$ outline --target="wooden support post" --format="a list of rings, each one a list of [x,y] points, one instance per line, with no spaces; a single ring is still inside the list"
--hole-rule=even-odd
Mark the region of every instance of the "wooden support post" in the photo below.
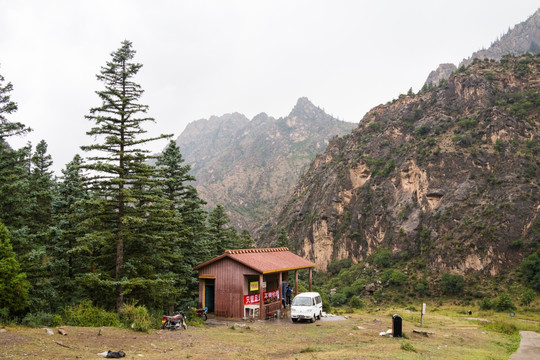
[[[283,285],[283,279],[282,272],[280,272],[279,275],[279,282],[278,287],[280,296],[279,297],[280,301],[281,300],[284,298],[285,294],[283,294],[282,287],[283,289],[282,283]]]
[[[263,280],[263,274],[260,274],[259,277],[259,292],[260,298],[259,309],[260,319],[263,320],[265,315],[264,312],[264,299]]]
[[[309,271],[309,291],[312,292],[312,270],[313,270],[310,266]]]
[[[298,295],[298,270],[295,270],[295,296]]]

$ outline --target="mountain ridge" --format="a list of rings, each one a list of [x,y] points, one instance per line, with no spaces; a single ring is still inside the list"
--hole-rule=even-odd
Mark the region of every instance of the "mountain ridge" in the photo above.
[[[240,113],[226,114],[220,117],[215,116],[190,123],[176,141],[180,148],[187,164],[191,165],[191,174],[197,178],[195,184],[201,197],[207,201],[210,208],[220,203],[224,206],[231,219],[231,225],[242,229],[255,230],[260,222],[265,222],[279,202],[294,185],[299,177],[316,154],[324,149],[329,139],[335,135],[342,135],[351,131],[357,125],[335,119],[313,104],[306,97],[300,97],[287,117],[275,119],[262,111],[250,120]]]
[[[487,59],[500,60],[502,56],[507,54],[520,55],[530,52],[534,54],[540,53],[540,8],[526,20],[516,25],[500,38],[493,42],[488,49],[482,49],[475,52],[467,58],[462,60],[457,66],[451,63],[445,63],[441,64],[429,74],[424,86],[428,86],[437,85],[441,80],[449,78],[451,74],[459,68],[468,66],[476,59]]]
[[[370,110],[352,133],[332,140],[324,152],[316,156],[276,220],[258,237],[263,245],[271,245],[278,235],[275,229],[284,228],[299,254],[317,263],[322,271],[332,263],[347,258],[357,263],[382,247],[388,247],[394,254],[421,264],[430,269],[462,273],[473,270],[496,275],[508,267],[515,267],[530,252],[540,235],[540,79],[540,56],[527,55],[522,57],[504,56],[500,62],[476,60],[433,89],[406,96]]]

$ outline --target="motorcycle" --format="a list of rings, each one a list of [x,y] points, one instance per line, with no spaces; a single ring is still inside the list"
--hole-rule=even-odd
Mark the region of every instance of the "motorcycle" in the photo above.
[[[170,330],[179,329],[182,327],[186,330],[187,330],[187,326],[186,319],[185,315],[183,311],[179,311],[176,315],[172,316],[168,316],[164,315],[162,318],[162,321],[161,328]]]
[[[198,316],[202,317],[204,321],[206,321],[208,317],[207,315],[208,311],[208,307],[204,307],[196,310],[198,315]]]

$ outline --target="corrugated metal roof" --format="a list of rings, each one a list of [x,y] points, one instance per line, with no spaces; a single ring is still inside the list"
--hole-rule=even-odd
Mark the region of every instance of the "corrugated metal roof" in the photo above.
[[[290,252],[286,246],[279,248],[270,248],[244,249],[226,250],[225,253],[193,268],[197,270],[226,257],[230,258],[261,273],[269,273],[315,267],[316,264]]]

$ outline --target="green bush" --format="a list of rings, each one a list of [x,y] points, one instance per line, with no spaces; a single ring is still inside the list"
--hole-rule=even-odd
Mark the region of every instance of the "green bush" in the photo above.
[[[491,310],[493,307],[493,303],[490,298],[484,297],[481,302],[480,305],[480,309],[483,310]]]
[[[390,283],[399,286],[404,284],[407,283],[408,278],[407,275],[398,270],[394,270],[390,278]]]
[[[461,275],[454,274],[444,273],[441,279],[441,289],[443,294],[450,295],[455,295],[461,293],[463,289],[463,279]]]
[[[392,262],[392,257],[393,255],[391,250],[387,248],[383,247],[382,246],[375,254],[373,259],[373,263],[377,266],[384,268],[391,266]]]
[[[474,119],[462,119],[458,121],[458,125],[462,128],[468,130],[475,128],[477,124],[477,120],[473,118]]]
[[[402,350],[416,352],[416,350],[413,345],[408,342],[404,341],[403,343],[402,341],[401,348]]]
[[[421,296],[429,295],[429,285],[426,279],[424,278],[423,278],[419,280],[418,281],[414,286],[414,289],[417,294]]]
[[[22,325],[30,327],[49,326],[53,327],[61,324],[62,320],[61,316],[57,314],[53,314],[42,312],[35,313],[30,313],[25,316],[22,320]]]
[[[335,293],[331,298],[331,302],[333,306],[340,306],[344,304],[347,300],[347,298],[345,294],[341,293]]]
[[[323,305],[322,307],[324,312],[330,312],[330,299],[327,293],[321,293],[322,303],[323,301]]]
[[[354,289],[354,293],[358,295],[359,294],[361,293],[363,289],[367,282],[367,280],[363,278],[359,279],[358,279],[352,283],[351,287]]]
[[[354,309],[363,309],[365,306],[363,300],[356,296],[354,296],[350,299],[349,304],[349,306]]]
[[[9,321],[9,315],[10,313],[8,308],[4,307],[5,308],[0,308],[0,324],[4,324],[4,325],[8,323]]]
[[[92,305],[91,300],[85,300],[79,304],[65,307],[64,310],[64,322],[69,325],[76,326],[98,327],[103,326],[120,326],[121,324],[119,317],[116,313],[108,312],[103,309]]]
[[[344,258],[344,259],[330,263],[327,268],[330,273],[334,275],[337,275],[342,269],[349,268],[352,264],[352,260],[349,258]]]
[[[523,260],[521,267],[521,271],[525,276],[529,283],[532,288],[540,292],[540,251],[536,251],[536,252],[532,254]]]
[[[531,289],[527,289],[522,295],[521,299],[521,303],[526,306],[530,305],[535,299],[536,297],[536,293],[535,291]]]
[[[515,311],[516,307],[513,303],[509,295],[503,292],[494,304],[494,308],[495,310],[500,312],[507,311]]]
[[[121,307],[120,312],[120,319],[123,325],[128,328],[131,328],[136,331],[147,332],[150,330],[151,324],[151,319],[148,311],[146,307],[142,306],[137,306],[133,303],[131,304],[125,304]]]

